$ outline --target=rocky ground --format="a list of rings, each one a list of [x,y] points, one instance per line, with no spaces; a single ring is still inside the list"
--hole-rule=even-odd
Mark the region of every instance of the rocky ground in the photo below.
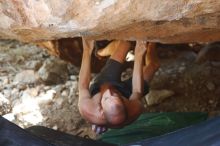
[[[151,83],[151,91],[155,91],[152,95],[156,94],[156,97],[159,97],[159,99],[163,99],[169,97],[167,100],[165,100],[159,104],[155,104],[147,108],[147,111],[179,111],[183,112],[192,111],[198,111],[207,112],[211,115],[219,114],[220,96],[220,61],[212,61],[212,57],[206,59],[200,63],[194,63],[197,57],[196,53],[190,50],[179,49],[174,47],[169,49],[167,48],[161,48],[160,52],[160,56],[162,63],[161,67],[155,76],[153,81]],[[160,96],[157,96],[157,93],[159,89]],[[154,101],[153,102],[158,103],[156,99],[156,102]],[[154,99],[155,100],[155,96],[153,96]]]
[[[85,137],[95,138],[96,136],[91,130],[90,125],[82,119],[78,111],[77,105],[78,97],[78,91],[77,87],[79,68],[65,62],[59,59],[49,55],[42,49],[30,44],[26,44],[8,40],[4,41],[0,41],[0,114],[6,118],[24,128],[34,125],[40,125],[66,132],[68,133]],[[220,62],[214,61],[205,61],[196,65],[195,60],[197,55],[194,51],[186,49],[180,49],[174,46],[168,47],[159,48],[159,53],[161,61],[161,67],[151,83],[150,93],[146,96],[144,101],[147,112],[178,111],[188,112],[189,111],[200,111],[207,112],[212,116],[218,115],[220,108]],[[131,73],[133,69],[127,69],[122,78],[127,78]]]

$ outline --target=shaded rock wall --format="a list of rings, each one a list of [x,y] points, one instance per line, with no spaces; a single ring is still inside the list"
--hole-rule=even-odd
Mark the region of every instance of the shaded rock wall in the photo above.
[[[65,38],[56,40],[48,41],[44,41],[36,43],[36,45],[47,50],[49,54],[54,56],[58,57],[63,60],[69,62],[78,67],[80,67],[82,58],[83,50],[82,42],[81,38],[77,37],[79,38]],[[92,59],[93,60],[91,64],[93,66],[92,68],[92,72],[99,72],[104,65],[106,61],[106,59],[103,59],[101,60],[94,56],[96,55],[93,52]]]
[[[60,58],[65,61],[69,62],[78,67],[80,67],[83,53],[82,39],[80,37],[77,37],[73,38],[65,38],[56,40],[48,41],[43,41],[35,43],[37,46],[43,48],[47,50],[49,54]],[[104,58],[97,57],[95,51],[99,49],[103,48],[111,41],[103,40],[101,41],[96,41],[94,51],[92,55],[92,60],[91,64],[92,68],[91,68],[94,73],[100,72],[101,69],[105,64],[108,58],[109,57],[102,57]],[[130,62],[125,65],[122,67],[127,68],[128,66],[132,66],[132,64],[134,63]],[[134,42],[133,45],[130,49],[134,49]]]
[[[25,41],[53,40],[55,39],[79,36],[87,36],[96,39],[130,39],[128,40],[142,39],[166,43],[203,42],[220,40],[220,1],[218,0],[164,0],[92,0],[85,0],[81,1],[71,0],[60,1],[42,0],[0,0],[0,37],[20,40]]]

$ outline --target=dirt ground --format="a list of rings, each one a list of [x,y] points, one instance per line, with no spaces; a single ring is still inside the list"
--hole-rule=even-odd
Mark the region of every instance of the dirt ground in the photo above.
[[[40,125],[83,137],[95,138],[96,136],[91,130],[90,124],[81,118],[77,107],[78,97],[78,91],[77,87],[79,68],[47,54],[44,50],[31,44],[27,44],[9,40],[0,40],[0,114],[9,120],[17,124],[23,128],[29,127],[33,125]],[[195,60],[198,55],[193,51],[177,45],[168,45],[158,48],[161,61],[161,67],[156,74],[151,84],[150,92],[158,91],[159,96],[163,95],[163,97],[151,105],[145,102],[146,112],[175,112],[179,111],[183,112],[196,111],[208,112],[210,116],[214,116],[219,115],[220,111],[220,62],[214,61],[206,60],[199,64],[195,64]],[[128,77],[131,73],[133,69],[127,69],[127,72],[123,73],[123,77]],[[163,93],[164,89],[173,93],[169,95]],[[156,99],[157,97],[152,97]]]
[[[153,81],[151,83],[151,89],[166,89],[174,91],[174,95],[169,98],[165,100],[161,103],[147,108],[147,111],[153,112],[166,111],[170,112],[173,111],[182,111],[180,112],[195,111],[208,112],[210,116],[216,114],[218,114],[219,110],[220,98],[220,62],[216,61],[211,61],[211,59],[204,61],[198,65],[195,61],[197,54],[192,51],[188,50],[180,49],[174,47],[170,49],[166,48],[161,48],[160,53],[161,63],[162,63],[161,67],[155,76]]]

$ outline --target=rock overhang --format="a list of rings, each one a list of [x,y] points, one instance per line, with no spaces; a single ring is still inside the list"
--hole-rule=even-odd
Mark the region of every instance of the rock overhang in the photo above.
[[[173,0],[169,1],[159,0],[129,0],[92,0],[76,1],[72,0],[58,1],[43,0],[38,1],[26,0],[28,1],[22,0],[20,1],[0,1],[0,37],[6,39],[14,39],[27,42],[47,40],[53,40],[63,38],[71,38],[79,36],[85,36],[96,40],[107,39],[119,39],[134,40],[141,39],[155,42],[170,43],[206,42],[220,41],[220,1],[216,0]]]

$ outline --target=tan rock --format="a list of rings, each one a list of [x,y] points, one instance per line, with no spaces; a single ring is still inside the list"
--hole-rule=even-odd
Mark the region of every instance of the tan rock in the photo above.
[[[186,42],[198,42],[215,41],[220,40],[220,15],[219,11],[220,5],[220,0],[167,0],[129,0],[85,0],[81,1],[71,0],[60,1],[42,0],[35,1],[31,0],[21,0],[17,1],[3,0],[0,3],[0,37],[20,40],[25,41],[54,40],[54,39],[81,36],[87,36],[96,39],[128,39],[132,40],[137,39],[142,39],[152,41],[169,43]]]
[[[146,102],[147,100],[147,105],[152,106],[150,105],[155,105],[160,103],[167,98],[173,95],[174,95],[174,91],[164,89],[162,90],[150,90],[150,92],[145,96]]]

